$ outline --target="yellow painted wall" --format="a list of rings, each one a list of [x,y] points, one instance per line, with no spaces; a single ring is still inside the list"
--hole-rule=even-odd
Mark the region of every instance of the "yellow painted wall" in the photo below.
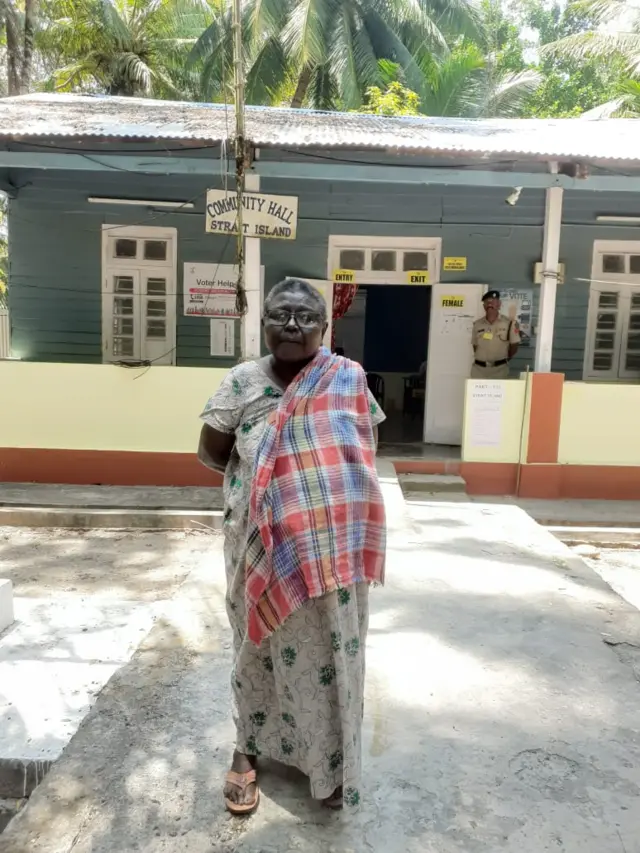
[[[149,368],[125,368],[108,365],[0,362],[0,447],[173,452],[195,452],[200,428],[199,414],[228,371],[221,369],[156,366]]]
[[[522,428],[524,406],[530,408],[529,397],[526,393],[527,379],[503,380],[499,383],[503,386],[504,397],[503,398],[499,447],[476,446],[473,442],[474,428],[472,421],[472,409],[470,402],[473,388],[477,384],[475,380],[468,380],[466,384],[463,429],[462,461],[469,462],[514,463],[519,461],[522,434],[522,446],[526,448],[528,441],[528,410],[525,417],[524,434]]]
[[[587,465],[640,465],[640,431],[637,426],[640,415],[640,385],[588,383],[582,382],[567,382],[564,386],[558,461],[562,464]]]

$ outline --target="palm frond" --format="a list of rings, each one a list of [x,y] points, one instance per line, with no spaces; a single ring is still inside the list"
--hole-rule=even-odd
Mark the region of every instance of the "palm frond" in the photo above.
[[[287,58],[280,40],[275,36],[263,42],[258,53],[252,60],[245,82],[245,89],[247,101],[253,104],[269,104],[284,80],[287,80],[289,68]]]
[[[477,113],[478,117],[516,117],[520,115],[523,104],[527,97],[539,87],[544,79],[542,74],[534,70],[529,70],[517,73],[509,73],[492,82],[479,106]]]
[[[426,8],[441,32],[445,34],[449,40],[452,35],[465,37],[474,40],[479,40],[484,32],[482,7],[480,3],[475,0],[425,0]]]
[[[640,16],[640,7],[631,3],[626,0],[580,0],[571,4],[572,9],[589,17],[594,23],[596,27],[613,23],[625,19],[632,22]]]
[[[622,117],[625,111],[626,101],[624,96],[620,96],[583,113],[580,117],[582,119],[594,120],[615,118],[616,117]]]
[[[362,97],[359,82],[355,27],[347,3],[343,3],[340,14],[331,35],[333,47],[329,59],[332,71],[336,78],[339,93],[345,107],[349,109],[359,106]]]
[[[369,9],[366,14],[365,21],[368,33],[377,56],[381,58],[387,58],[398,64],[402,71],[403,76],[407,86],[422,96],[425,85],[424,75],[415,56],[408,48],[404,42],[385,19],[374,9]]]
[[[486,64],[478,48],[474,45],[467,45],[454,51],[443,59],[433,61],[426,78],[426,92],[420,108],[428,115],[447,116],[468,116],[474,114],[482,95],[482,85],[485,79]]]
[[[322,63],[326,59],[328,44],[326,36],[331,22],[331,4],[323,0],[300,0],[294,7],[282,32],[282,39],[285,50],[292,60],[301,68],[307,65],[315,66]]]
[[[314,108],[322,110],[329,110],[336,109],[338,102],[339,94],[335,78],[332,74],[328,63],[315,68],[312,77],[309,88],[309,100]]]

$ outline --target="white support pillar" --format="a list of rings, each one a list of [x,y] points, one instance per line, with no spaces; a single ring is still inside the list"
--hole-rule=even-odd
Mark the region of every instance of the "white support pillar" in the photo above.
[[[261,322],[263,298],[263,285],[261,273],[261,242],[259,238],[245,238],[245,285],[247,300],[247,312],[242,321],[242,358],[251,359],[259,357],[261,352]],[[245,177],[245,189],[250,192],[257,192],[260,188],[260,176],[253,172],[248,172]]]
[[[551,368],[558,276],[563,197],[563,190],[560,186],[546,189],[546,202],[543,245],[541,290],[540,295],[534,368],[536,372],[550,372]],[[553,165],[552,172],[557,172],[557,164]]]

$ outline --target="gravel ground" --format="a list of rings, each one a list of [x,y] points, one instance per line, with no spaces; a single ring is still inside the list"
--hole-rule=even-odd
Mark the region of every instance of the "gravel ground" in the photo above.
[[[112,599],[143,601],[162,601],[171,597],[193,566],[210,552],[212,533],[196,531],[134,531],[36,529],[0,527],[0,575],[13,581],[15,597],[41,597],[59,593],[73,593],[84,597],[107,596]]]
[[[604,581],[610,585],[612,589],[632,605],[640,610],[640,550],[631,548],[625,549],[599,548],[593,545],[580,545],[572,547],[572,551],[582,557],[592,569],[602,577]]]
[[[163,532],[0,528],[0,577],[12,580],[16,621],[0,637],[0,760],[57,760],[109,678],[128,661],[193,569],[206,570],[222,540],[210,532],[176,531]]]

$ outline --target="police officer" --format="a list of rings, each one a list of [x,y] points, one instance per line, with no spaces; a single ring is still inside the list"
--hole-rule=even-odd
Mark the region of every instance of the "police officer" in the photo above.
[[[485,317],[479,319],[473,324],[472,341],[474,352],[474,362],[471,372],[471,379],[506,379],[509,374],[509,361],[516,355],[520,342],[520,334],[517,322],[500,313],[501,303],[498,290],[489,290],[483,297],[483,305],[485,312]]]

